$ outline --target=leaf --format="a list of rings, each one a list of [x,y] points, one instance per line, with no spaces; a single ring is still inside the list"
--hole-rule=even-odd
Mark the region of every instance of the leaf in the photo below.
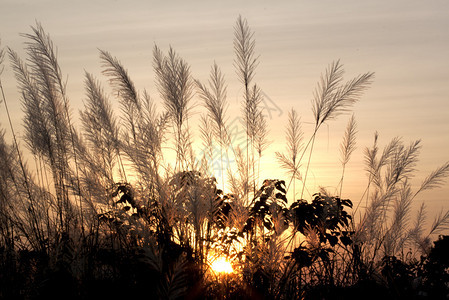
[[[283,180],[277,180],[275,184],[276,189],[283,193],[284,194],[286,194],[285,183],[285,181]]]
[[[338,238],[336,236],[326,233],[326,237],[332,247],[334,247],[337,243],[338,245]]]
[[[275,198],[283,201],[286,203],[287,203],[287,199],[285,195],[285,194],[280,193],[276,193],[275,197],[277,197]]]
[[[312,265],[313,261],[311,256],[309,252],[302,246],[299,247],[294,249],[293,253],[292,254],[293,259],[298,263],[300,267],[308,267]]]
[[[353,206],[353,204],[351,200],[347,199],[343,199],[342,201],[341,199],[342,205],[348,206],[346,207],[352,208]]]
[[[340,239],[341,243],[346,246],[350,245],[351,243],[352,245],[352,239],[348,236],[341,236]]]

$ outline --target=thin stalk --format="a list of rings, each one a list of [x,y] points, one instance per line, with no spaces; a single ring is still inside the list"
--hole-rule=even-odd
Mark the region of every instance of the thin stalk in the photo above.
[[[1,79],[0,80],[0,87],[4,104],[8,119],[8,120],[12,134],[15,148],[16,148],[18,159],[24,178],[25,185],[30,201],[33,201],[33,199],[28,181],[26,172],[24,166],[22,156],[20,151],[19,148],[16,136],[12,123],[7,103],[5,96],[3,87]]]
[[[33,219],[37,223],[32,226],[38,226],[36,216],[35,208],[34,199],[31,192],[30,184],[28,181],[28,177],[24,167],[23,160],[18,144],[16,136],[10,115],[2,83],[1,78],[0,79],[0,87],[3,101],[5,108],[7,114],[8,120],[13,137],[14,145],[17,152],[18,157],[18,161],[24,178],[24,182],[27,194],[30,201],[29,207],[31,211],[29,212],[33,215]],[[38,240],[44,240],[39,236],[41,232],[39,229],[37,232]],[[18,189],[18,194],[21,194]]]

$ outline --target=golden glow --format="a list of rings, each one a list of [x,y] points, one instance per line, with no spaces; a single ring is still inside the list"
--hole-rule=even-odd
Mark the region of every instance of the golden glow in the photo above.
[[[229,274],[234,272],[232,271],[234,271],[230,262],[224,257],[219,257],[213,261],[211,265],[212,270],[218,273],[225,273]]]

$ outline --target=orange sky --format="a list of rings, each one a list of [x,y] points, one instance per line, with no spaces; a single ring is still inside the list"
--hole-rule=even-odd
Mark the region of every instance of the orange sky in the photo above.
[[[380,133],[380,142],[382,146],[394,137],[401,136],[405,144],[421,138],[423,146],[414,183],[418,184],[430,172],[449,160],[449,5],[448,1],[296,1],[229,1],[217,3],[210,1],[177,1],[175,5],[160,1],[83,1],[32,1],[2,0],[0,4],[0,38],[3,44],[23,54],[23,39],[18,33],[30,33],[29,26],[39,20],[58,48],[58,54],[62,71],[68,77],[68,91],[75,117],[82,106],[84,71],[89,71],[101,79],[106,87],[106,80],[101,74],[98,48],[108,51],[120,59],[140,90],[147,89],[154,99],[158,98],[152,67],[152,50],[155,43],[165,51],[170,44],[190,64],[193,75],[200,80],[206,80],[214,59],[221,68],[228,82],[229,113],[231,122],[240,109],[241,91],[233,67],[233,27],[239,14],[248,20],[250,27],[255,31],[256,51],[261,57],[255,80],[265,93],[268,106],[273,114],[269,118],[272,146],[265,159],[266,177],[286,178],[272,159],[274,151],[282,150],[288,109],[295,107],[304,122],[305,138],[310,137],[313,117],[310,102],[312,94],[320,75],[331,62],[339,58],[344,65],[347,79],[370,70],[376,73],[374,84],[353,108],[358,125],[357,147],[348,166],[343,195],[355,201],[359,200],[367,181],[363,164],[363,149],[371,144],[375,130]],[[338,149],[349,115],[343,115],[322,128],[318,137],[308,180],[308,189],[315,193],[321,185],[333,190],[338,183],[341,172]],[[6,62],[2,81],[14,120],[16,130],[21,131],[21,116],[16,85],[10,66]],[[417,199],[417,204],[425,200],[430,214],[443,207],[448,208],[449,186],[427,192]],[[0,111],[0,124],[6,129],[6,117],[2,107]]]

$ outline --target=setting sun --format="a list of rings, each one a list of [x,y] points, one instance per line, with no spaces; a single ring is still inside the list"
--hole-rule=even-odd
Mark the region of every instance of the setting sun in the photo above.
[[[227,259],[223,257],[219,257],[212,262],[211,267],[214,272],[221,273],[226,273],[228,274],[233,273],[234,270],[233,269],[231,264]]]

